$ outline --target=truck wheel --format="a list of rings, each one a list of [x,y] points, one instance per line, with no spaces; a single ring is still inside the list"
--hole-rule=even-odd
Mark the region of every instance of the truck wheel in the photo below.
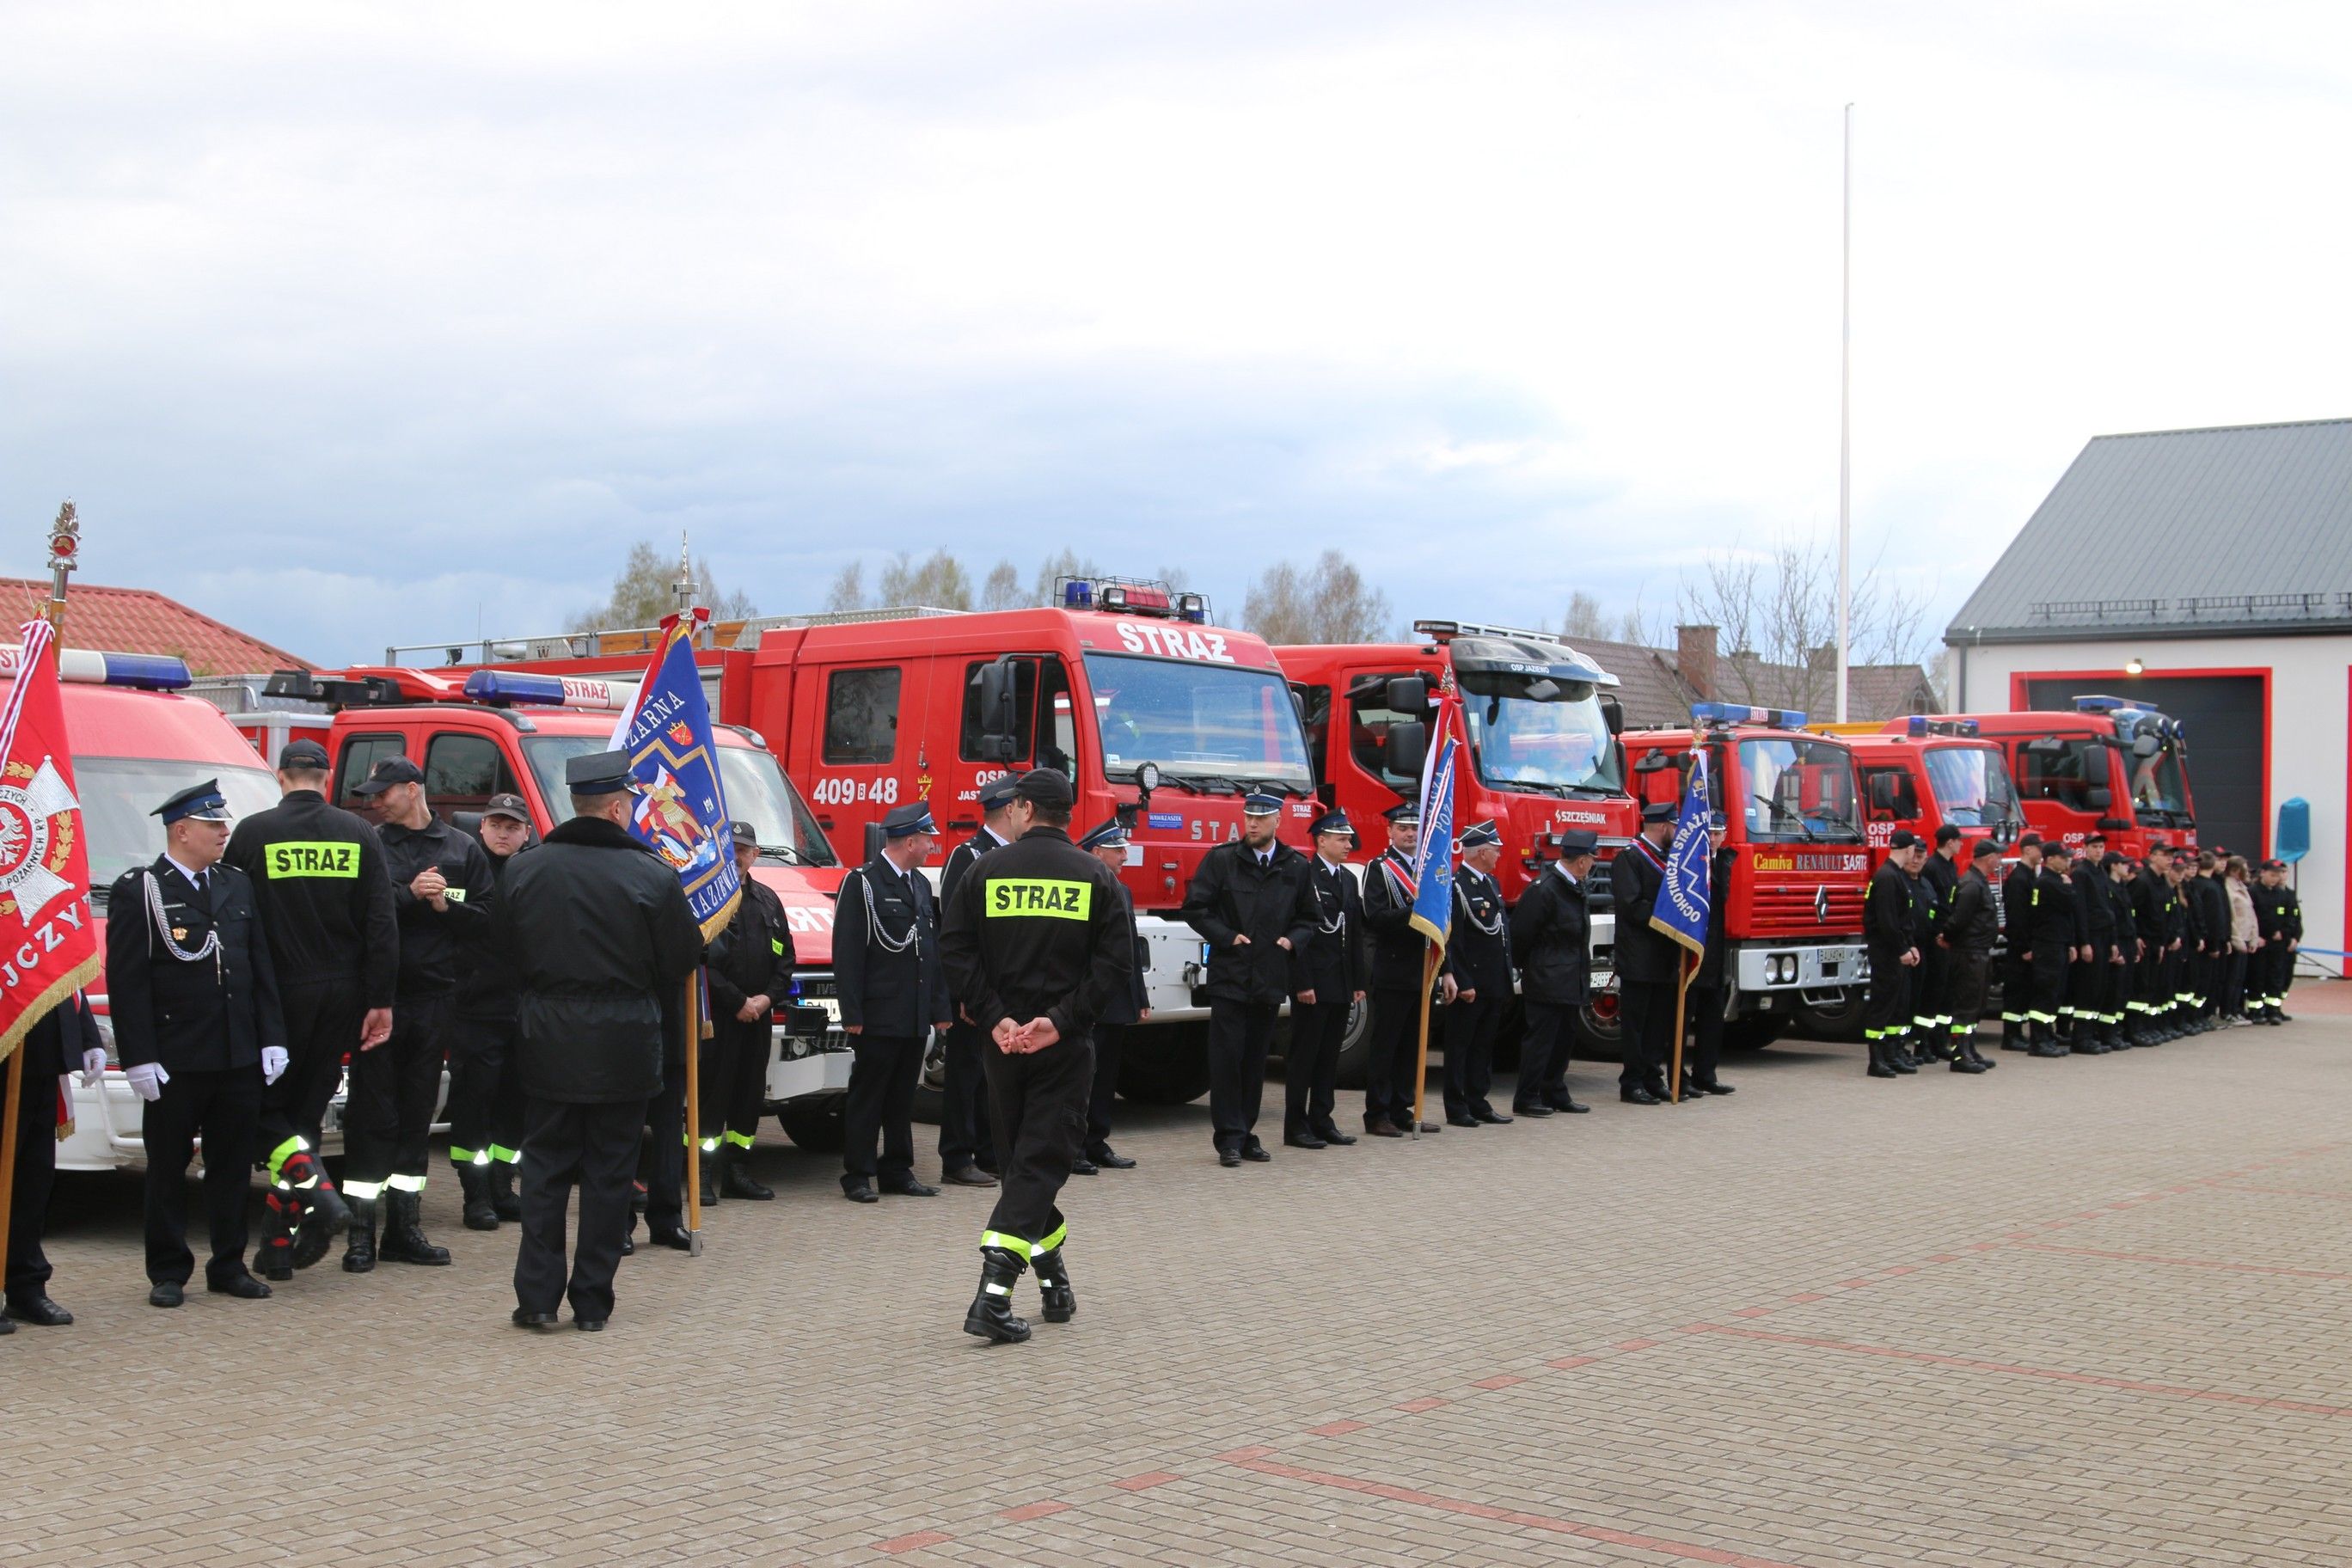
[[[1339,1088],[1358,1089],[1364,1087],[1369,1070],[1370,1004],[1369,994],[1364,1002],[1352,1005],[1347,1029],[1341,1042],[1337,1063],[1335,1085]]]
[[[1142,1104],[1183,1105],[1201,1098],[1209,1089],[1206,1022],[1186,1022],[1134,1028],[1127,1037],[1119,1072],[1118,1091],[1121,1097]]]
[[[1858,990],[1843,994],[1838,1001],[1821,1005],[1809,999],[1801,999],[1796,1014],[1796,1022],[1805,1034],[1818,1039],[1850,1042],[1862,1039],[1864,994]]]
[[[1573,1056],[1577,1059],[1622,1060],[1622,1037],[1617,992],[1612,988],[1593,995],[1575,1015],[1572,1026],[1574,1039]]]
[[[798,1101],[777,1108],[778,1120],[787,1134],[798,1147],[820,1153],[839,1153],[845,1142],[845,1095],[835,1094]]]
[[[1785,1032],[1788,1024],[1776,1015],[1759,1015],[1728,1021],[1725,1026],[1722,1042],[1724,1048],[1733,1050],[1753,1050],[1769,1045]]]

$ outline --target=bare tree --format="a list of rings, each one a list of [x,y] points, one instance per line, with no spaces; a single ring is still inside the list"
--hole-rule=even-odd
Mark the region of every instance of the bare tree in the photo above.
[[[837,613],[856,611],[868,607],[863,579],[862,563],[853,560],[845,565],[834,579],[828,593],[825,605],[826,611]]]
[[[1099,570],[1091,559],[1082,557],[1073,549],[1066,547],[1041,563],[1034,577],[1034,604],[1052,605],[1059,602],[1055,590],[1057,579],[1066,576],[1091,578],[1100,575]]]
[[[1024,596],[1019,574],[1010,560],[998,563],[990,572],[981,591],[979,607],[983,610],[1004,610],[1025,607],[1034,602]]]
[[[571,616],[569,631],[651,627],[678,607],[677,586],[681,567],[678,558],[666,556],[650,540],[633,543],[606,601]],[[707,557],[694,561],[691,569],[696,602],[710,608],[716,620],[737,620],[758,614],[751,596],[740,591],[721,592]]]
[[[1612,635],[1599,599],[1588,591],[1572,591],[1561,627],[1561,636],[1565,638],[1608,639]]]
[[[1711,559],[1696,577],[1685,579],[1679,599],[1679,619],[1687,624],[1715,626],[1721,649],[1716,670],[1717,695],[1727,700],[1825,714],[1834,711],[1836,669],[1837,574],[1833,547],[1825,543],[1781,542],[1762,553],[1733,547]],[[1854,575],[1849,611],[1851,666],[1923,666],[1930,650],[1931,632],[1925,616],[1925,597],[1882,574],[1875,561]]]
[[[973,604],[971,575],[960,561],[941,548],[918,564],[907,552],[901,552],[882,569],[877,587],[880,605],[895,607],[918,605],[953,610],[969,610]]]
[[[1359,570],[1340,551],[1326,550],[1308,572],[1285,561],[1266,568],[1245,597],[1243,625],[1274,643],[1342,643],[1372,641],[1391,630],[1391,611],[1384,594],[1369,587]]]

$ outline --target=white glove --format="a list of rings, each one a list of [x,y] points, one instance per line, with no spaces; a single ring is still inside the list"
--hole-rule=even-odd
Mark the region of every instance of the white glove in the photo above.
[[[96,1088],[102,1080],[106,1066],[106,1051],[101,1047],[93,1047],[82,1053],[80,1084],[85,1089]]]
[[[135,1093],[143,1101],[153,1102],[160,1098],[161,1086],[169,1081],[169,1075],[157,1062],[143,1062],[125,1068],[125,1078]]]
[[[286,1069],[289,1062],[289,1053],[285,1048],[278,1047],[262,1047],[260,1058],[266,1084],[273,1084]]]

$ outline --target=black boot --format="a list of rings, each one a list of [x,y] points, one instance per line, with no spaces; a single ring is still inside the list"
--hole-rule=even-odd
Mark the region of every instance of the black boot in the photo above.
[[[289,1157],[282,1169],[282,1178],[289,1184],[294,1202],[299,1205],[291,1251],[291,1263],[297,1270],[310,1268],[325,1258],[335,1237],[345,1233],[352,1222],[352,1213],[314,1154],[306,1150]]]
[[[494,1231],[499,1228],[499,1219],[491,1202],[488,1167],[470,1163],[462,1163],[456,1166],[463,1197],[462,1222],[467,1229],[480,1231]]]
[[[376,1234],[378,1198],[346,1197],[350,1218],[341,1268],[345,1272],[362,1273],[372,1271],[377,1263]]]
[[[1968,1059],[1975,1064],[1979,1069],[1989,1071],[1997,1067],[1996,1061],[1984,1056],[1978,1048],[1974,1036],[1962,1037],[1961,1053]]]
[[[1883,1038],[1869,1038],[1867,1042],[1869,1059],[1867,1075],[1874,1078],[1892,1078],[1899,1075],[1889,1062],[1888,1043]]]
[[[265,1213],[256,1262],[262,1279],[274,1281],[290,1280],[294,1270],[291,1256],[294,1214],[299,1202],[289,1190],[275,1187],[265,1196]]]
[[[493,1211],[500,1221],[519,1221],[521,1216],[521,1207],[515,1189],[516,1167],[514,1163],[494,1158],[488,1173]]]
[[[1023,1258],[1005,1248],[982,1247],[983,1266],[981,1286],[967,1314],[963,1328],[966,1333],[1000,1342],[1024,1342],[1031,1336],[1028,1322],[1013,1315],[1010,1305],[1011,1293],[1024,1268]]]
[[[719,1153],[715,1150],[705,1150],[699,1163],[699,1201],[703,1207],[716,1206],[721,1201],[719,1182]]]
[[[2021,1021],[2004,1020],[2000,1047],[2000,1050],[2023,1052],[2029,1049],[2029,1044],[2024,1026]]]
[[[775,1195],[772,1189],[751,1177],[744,1166],[749,1151],[739,1146],[722,1147],[722,1190],[727,1197],[758,1201],[772,1201]]]
[[[448,1250],[430,1243],[420,1229],[421,1194],[394,1188],[386,1195],[386,1213],[380,1255],[384,1260],[430,1266],[444,1266],[450,1262]]]
[[[1039,1284],[1043,1301],[1041,1314],[1045,1321],[1055,1323],[1067,1322],[1074,1318],[1076,1309],[1073,1289],[1061,1247],[1057,1246],[1050,1251],[1033,1256],[1032,1265]]]

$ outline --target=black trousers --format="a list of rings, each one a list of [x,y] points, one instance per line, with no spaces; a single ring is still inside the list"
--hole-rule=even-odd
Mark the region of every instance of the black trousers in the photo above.
[[[1991,955],[1990,950],[1956,948],[1948,952],[1948,1011],[1951,1016],[1950,1036],[1955,1041],[1971,1034],[1984,1011],[1988,998]]]
[[[1207,1039],[1213,1141],[1217,1149],[1239,1151],[1251,1140],[1261,1110],[1266,1062],[1279,1005],[1212,998]]]
[[[702,1043],[698,1055],[699,1136],[707,1153],[726,1143],[745,1150],[752,1147],[765,1103],[765,1088],[772,1045],[772,1026],[765,1016],[749,1024],[731,1017],[714,1021],[712,1038]]]
[[[2186,944],[2180,950],[2172,950],[2168,944],[2159,962],[2158,1006],[2178,1023],[2185,1013],[2185,981]]]
[[[1866,1041],[1879,1042],[1901,1037],[1910,1027],[1910,996],[1914,969],[1900,963],[1901,951],[1883,951],[1874,948],[1869,952],[1870,977],[1863,1017]]]
[[[147,1162],[144,1182],[145,1257],[150,1282],[187,1284],[194,1263],[185,1237],[184,1173],[200,1137],[205,1150],[204,1192],[211,1251],[205,1268],[207,1283],[221,1283],[246,1273],[247,1200],[260,1107],[261,1074],[257,1065],[222,1071],[185,1071],[173,1075],[154,1101],[142,1103],[142,1132]]]
[[[943,1171],[951,1172],[974,1163],[993,1165],[994,1158],[986,1086],[981,1057],[987,1041],[978,1027],[957,1019],[944,1036],[942,1098],[938,1144]]]
[[[10,1225],[5,1268],[5,1294],[12,1299],[43,1293],[53,1272],[42,1247],[46,1214],[54,1184],[59,1088],[58,1078],[27,1070],[23,1076],[18,1108],[14,1183],[9,1210]]]
[[[1056,1203],[1081,1143],[1095,1073],[1094,1047],[1090,1037],[1075,1035],[1036,1052],[1011,1056],[986,1043],[982,1055],[1001,1182],[982,1246],[1001,1246],[1005,1237],[1020,1244],[1007,1249],[1026,1256],[1059,1246],[1067,1227]]]
[[[1912,1023],[1923,1037],[1932,1037],[1942,1033],[1948,984],[1948,950],[1937,945],[1931,935],[1921,942],[1921,963],[1916,968]]]
[[[913,1178],[912,1109],[924,1046],[924,1037],[878,1035],[868,1032],[851,1037],[855,1056],[846,1096],[843,1185],[845,1190],[861,1182],[897,1184]]]
[[[450,1034],[448,1115],[450,1161],[457,1165],[519,1163],[524,1132],[524,1110],[519,1072],[513,1065],[518,1026],[512,1018],[458,1017]]]
[[[1514,1096],[1514,1108],[1520,1110],[1534,1103],[1559,1108],[1570,1100],[1565,1080],[1573,1047],[1573,1018],[1580,1008],[1572,1005],[1556,1004],[1523,999],[1524,1019],[1519,1070]]]
[[[1661,1086],[1675,1018],[1675,983],[1672,981],[1633,981],[1620,978],[1621,1062],[1620,1090]]]
[[[1384,1120],[1408,1131],[1420,1086],[1418,1035],[1420,998],[1416,992],[1390,990],[1370,993],[1370,1050],[1365,1094],[1364,1119],[1367,1126]]]
[[[258,1152],[270,1164],[273,1180],[284,1159],[301,1149],[317,1150],[325,1112],[341,1079],[345,1053],[357,1057],[364,1012],[356,981],[286,985],[282,978],[280,1002],[289,1064],[275,1083],[263,1086],[258,1119]]]
[[[397,997],[392,1035],[371,1051],[353,1051],[345,1118],[345,1194],[373,1199],[386,1186],[422,1193],[425,1183],[430,1130],[455,1016],[454,993]]]
[[[1445,1113],[1451,1120],[1462,1120],[1494,1110],[1488,1100],[1495,1046],[1509,994],[1490,995],[1483,987],[1475,1002],[1457,1001],[1444,1008],[1444,1092]]]
[[[649,1228],[657,1231],[684,1227],[686,1217],[684,1189],[686,1133],[685,1129],[685,1073],[682,1055],[664,1058],[661,1089],[646,1102],[628,1102],[641,1110],[643,1139],[636,1179],[646,1187],[645,1213]]]
[[[2043,1038],[2053,1036],[2057,1018],[2068,1016],[2072,998],[2069,988],[2071,964],[2066,947],[2052,944],[2035,949],[2032,965],[2034,1008],[2028,1019]]]
[[[567,1294],[575,1316],[593,1320],[608,1318],[614,1307],[614,1279],[630,1226],[630,1191],[648,1107],[642,1100],[603,1104],[574,1104],[527,1100],[520,1188],[521,1236],[513,1277],[519,1308],[534,1312],[553,1312]],[[574,1186],[581,1192],[577,1240],[567,1271],[566,1225],[568,1207]]]
[[[1336,1076],[1351,1006],[1349,992],[1340,988],[1328,1000],[1318,988],[1318,1001],[1312,1005],[1292,1004],[1290,1045],[1286,1061],[1285,1135],[1289,1136],[1334,1127]]]
[[[2244,1013],[2247,994],[2248,954],[2232,946],[2224,958],[2224,967],[2220,996],[2221,1010],[2224,1016],[2241,1016]]]
[[[2034,994],[2032,966],[2022,956],[2022,938],[2012,931],[2002,959],[2003,1004],[2001,1016],[2005,1037],[2022,1033],[2028,1014],[2033,1009]]]
[[[2193,985],[2197,999],[2197,1010],[2200,1016],[2210,1017],[2216,1013],[2224,982],[2226,956],[2222,951],[2209,950],[2200,954],[2196,960],[2197,973]]]
[[[2295,952],[2282,941],[2274,959],[2274,981],[2272,995],[2273,1005],[2282,1008],[2294,981]]]
[[[1685,1077],[1704,1086],[1717,1081],[1724,1026],[1724,994],[1721,987],[1703,987],[1695,983],[1686,994],[1685,1008],[1691,1038],[1690,1050],[1685,1063]]]
[[[2144,1028],[2151,1027],[2170,1005],[2170,995],[2165,985],[2164,956],[2158,944],[2151,943],[2136,963],[2133,982],[2134,1012]]]
[[[1108,1146],[1112,1126],[1114,1106],[1125,1037],[1129,1025],[1097,1022],[1093,1034],[1096,1056],[1087,1114],[1086,1150],[1089,1152]]]

